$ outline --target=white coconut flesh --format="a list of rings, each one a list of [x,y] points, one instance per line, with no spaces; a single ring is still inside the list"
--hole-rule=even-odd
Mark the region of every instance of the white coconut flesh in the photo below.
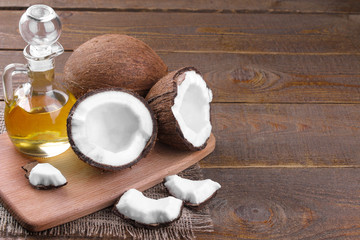
[[[174,197],[178,198],[194,205],[198,205],[204,202],[213,196],[217,190],[221,188],[221,185],[218,183],[209,179],[203,180],[191,180],[180,177],[176,175],[172,175],[165,178],[165,186]]]
[[[212,91],[207,86],[200,74],[198,74],[194,71],[189,71],[184,73],[185,77],[184,81],[179,85],[177,87],[177,95],[174,100],[174,104],[171,109],[173,114],[177,121],[184,138],[195,147],[200,147],[206,142],[210,135],[212,127],[210,121],[210,103],[212,100]]]
[[[97,163],[117,167],[126,165],[137,159],[145,147],[153,132],[153,121],[150,113],[146,106],[137,98],[129,93],[118,91],[105,91],[91,95],[80,102],[73,114],[71,121],[71,136],[74,143],[81,153]]]
[[[118,212],[126,217],[131,219],[139,223],[150,225],[153,225],[171,222],[175,220],[180,216],[182,208],[183,202],[180,200],[170,196],[165,198],[157,199],[157,200],[146,197],[139,191],[135,189],[130,189],[122,195],[118,202],[115,206]]]
[[[45,186],[53,186],[55,187],[63,185],[67,182],[66,179],[59,170],[50,164],[48,163],[38,163],[30,172],[29,176],[28,176],[30,184],[34,186],[42,185]]]

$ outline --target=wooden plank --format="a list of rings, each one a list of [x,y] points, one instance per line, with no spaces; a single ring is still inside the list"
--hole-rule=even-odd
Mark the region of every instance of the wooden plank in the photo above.
[[[195,66],[201,71],[213,91],[215,102],[231,102],[254,103],[264,102],[275,103],[360,103],[360,97],[359,90],[360,86],[359,77],[360,55],[283,55],[279,54],[271,55],[203,53],[188,53],[158,52],[160,56],[168,66],[171,71],[186,66]],[[0,51],[0,73],[7,64],[15,62],[26,62],[21,51]],[[67,52],[56,59],[56,77],[61,78],[65,62],[71,53]],[[0,87],[0,99],[3,99],[2,85]],[[17,78],[16,84],[24,79]]]
[[[213,151],[215,147],[215,139],[213,135],[209,138],[209,144],[203,150],[195,152],[187,152],[175,150],[165,145],[157,143],[149,155],[131,167],[116,172],[102,171],[89,165],[78,159],[71,148],[62,154],[52,158],[38,159],[38,161],[51,163],[55,167],[60,170],[67,180],[68,184],[62,188],[45,191],[40,191],[33,188],[25,178],[21,167],[33,159],[16,151],[6,133],[0,135],[0,153],[2,165],[0,169],[0,200],[24,228],[33,231],[41,231],[82,217],[114,204],[120,195],[132,187],[142,191],[162,182],[165,177],[172,174],[176,174],[196,163]]]
[[[359,54],[360,47],[360,23],[357,15],[315,14],[298,15],[290,14],[237,14],[203,13],[121,12],[106,12],[58,11],[63,23],[63,33],[60,41],[67,50],[72,50],[84,42],[98,35],[109,33],[119,33],[134,36],[144,41],[157,51],[217,52],[228,53],[249,53],[256,54],[264,52],[274,54],[278,53],[293,54],[336,53]],[[23,11],[0,11],[0,18],[0,45],[0,49],[22,49],[25,45],[17,30],[18,22]]]
[[[296,167],[358,167],[360,163],[360,118],[360,105],[354,104],[219,104],[212,104],[212,116],[213,131],[217,139],[217,145],[215,151],[201,162],[201,166],[206,168],[227,167]]]
[[[215,102],[231,102],[254,103],[264,102],[279,103],[344,103],[352,103],[360,101],[359,87],[360,87],[359,77],[360,56],[356,55],[292,55],[278,54],[274,55],[262,54],[257,55],[251,54],[191,53],[172,53],[160,52],[160,55],[170,69],[176,69],[182,66],[192,65],[198,68],[203,74],[213,91]]]
[[[129,0],[125,1],[111,0],[104,1],[100,0],[86,1],[88,0],[79,0],[75,1],[69,0],[64,0],[60,1],[54,0],[50,0],[45,3],[57,9],[88,9],[100,11],[108,10],[127,11],[200,11],[206,12],[210,11],[225,12],[284,12],[307,13],[311,12],[342,13],[356,13],[360,12],[360,6],[358,1],[354,0],[333,1],[313,0],[304,0],[300,1],[284,0],[280,1],[274,0],[222,0],[218,1],[208,0],[199,0],[195,1],[189,0],[178,1],[174,0],[170,1],[156,1],[142,0],[133,1]],[[0,2],[0,8],[24,8],[40,2],[37,0],[5,0]]]
[[[326,239],[360,239],[360,233],[358,224],[360,220],[359,195],[360,168],[338,169],[321,168],[313,169],[300,168],[294,169],[253,169],[203,169],[205,177],[219,182],[222,186],[217,195],[209,204],[213,221],[215,228],[215,232],[209,233],[196,233],[197,239],[307,239],[311,240]]]

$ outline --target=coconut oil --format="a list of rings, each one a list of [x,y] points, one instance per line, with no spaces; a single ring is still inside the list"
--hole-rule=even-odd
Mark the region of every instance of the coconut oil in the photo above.
[[[22,85],[14,91],[14,99],[10,102],[6,103],[5,110],[5,123],[8,134],[11,140],[18,150],[28,155],[40,157],[48,157],[57,155],[66,150],[69,146],[66,128],[66,120],[70,110],[76,99],[71,93],[65,93],[59,90],[49,89],[51,85],[54,69],[43,72],[29,72],[29,76],[32,80],[32,84],[26,83]]]

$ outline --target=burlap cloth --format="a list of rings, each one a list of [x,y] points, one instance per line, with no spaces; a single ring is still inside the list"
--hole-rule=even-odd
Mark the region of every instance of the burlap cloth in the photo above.
[[[184,208],[181,218],[170,226],[151,230],[143,228],[133,227],[133,226],[111,212],[111,208],[107,208],[76,220],[47,230],[40,232],[30,232],[23,228],[18,223],[4,207],[0,203],[0,237],[25,237],[30,238],[38,236],[58,238],[63,237],[104,237],[125,238],[130,236],[135,239],[181,239],[179,238],[190,239],[195,238],[195,231],[208,232],[213,232],[213,226],[208,207],[206,206],[199,210],[192,210]],[[159,184],[143,192],[147,197],[158,198],[168,196],[167,191],[163,184]],[[179,175],[191,179],[203,179],[203,176],[197,164],[180,173]],[[3,117],[3,106],[0,109],[0,133],[6,132]]]

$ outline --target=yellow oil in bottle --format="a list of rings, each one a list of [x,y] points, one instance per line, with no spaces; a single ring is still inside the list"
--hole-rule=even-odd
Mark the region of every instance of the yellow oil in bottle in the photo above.
[[[57,155],[65,151],[69,146],[66,127],[66,120],[70,110],[76,100],[72,94],[66,94],[61,91],[52,89],[51,84],[54,74],[53,69],[43,72],[30,72],[29,76],[33,79],[32,83],[24,84],[15,90],[13,100],[6,104],[4,117],[7,131],[10,138],[18,150],[29,155],[39,157],[49,157]]]

